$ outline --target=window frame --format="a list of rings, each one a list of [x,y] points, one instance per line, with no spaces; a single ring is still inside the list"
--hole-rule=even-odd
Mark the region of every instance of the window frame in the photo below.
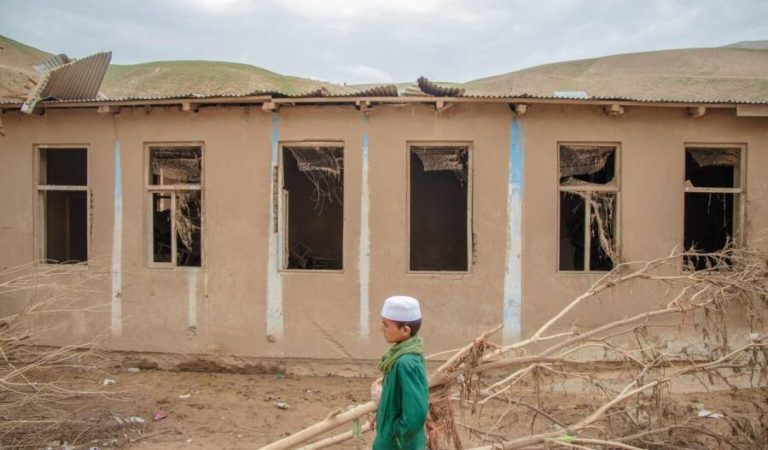
[[[171,142],[144,142],[144,159],[143,170],[144,174],[145,222],[145,246],[147,267],[180,270],[200,270],[207,264],[205,231],[207,227],[205,221],[206,212],[205,203],[205,146],[203,141],[192,141],[186,142],[175,141]],[[161,193],[200,192],[200,201],[201,205],[200,220],[201,227],[200,238],[200,256],[201,262],[199,266],[186,266],[178,265],[177,258],[177,240],[175,236],[175,221],[171,219],[171,262],[154,262],[153,237],[154,204],[152,198],[155,193]],[[176,148],[180,149],[194,147],[201,149],[200,184],[162,185],[152,185],[150,177],[151,159],[151,150],[157,148],[171,149]],[[175,211],[176,205],[176,195],[171,195],[171,212]]]
[[[274,195],[273,202],[277,203],[277,209],[274,219],[276,223],[270,225],[270,230],[276,229],[278,234],[277,263],[279,273],[304,274],[343,274],[348,263],[345,257],[347,241],[345,237],[347,226],[342,227],[341,245],[342,263],[341,269],[311,269],[289,268],[289,252],[287,247],[289,243],[288,229],[289,219],[288,197],[284,187],[284,174],[285,170],[284,155],[286,147],[310,148],[315,147],[324,147],[341,148],[344,164],[344,173],[342,183],[343,193],[342,223],[344,223],[347,215],[346,207],[347,177],[347,150],[344,140],[308,140],[300,141],[294,140],[278,141],[278,157],[277,174],[273,178],[273,189]]]
[[[746,177],[747,155],[747,145],[744,143],[732,143],[694,142],[684,142],[682,173],[683,199],[683,205],[685,205],[685,196],[690,193],[711,194],[733,194],[736,205],[733,212],[734,217],[733,238],[737,245],[743,245],[745,241],[746,195]],[[726,187],[705,187],[685,186],[685,170],[686,172],[685,162],[686,154],[689,149],[709,149],[714,150],[739,149],[739,159],[738,178],[734,178],[734,183],[738,182],[738,187],[724,188]],[[685,218],[683,217],[679,240],[681,248],[685,249]],[[683,215],[685,214],[685,207],[683,207]]]
[[[445,275],[451,276],[472,274],[475,261],[474,250],[473,210],[474,156],[474,141],[469,141],[407,140],[406,145],[405,157],[406,163],[406,202],[405,215],[406,233],[405,238],[406,274],[417,276],[422,275],[426,276]],[[467,148],[467,209],[466,213],[467,247],[466,251],[467,265],[467,270],[447,270],[443,271],[429,270],[411,270],[411,199],[412,195],[411,176],[411,156],[413,147],[439,148],[452,147]]]
[[[556,145],[557,162],[556,166],[557,170],[556,181],[557,185],[556,200],[556,218],[554,222],[557,226],[557,249],[555,262],[556,266],[556,273],[569,275],[578,274],[604,274],[609,272],[617,266],[616,262],[611,270],[592,270],[589,263],[591,258],[591,231],[591,210],[585,203],[584,226],[585,247],[584,252],[584,270],[564,270],[560,268],[561,234],[560,212],[561,206],[561,192],[583,192],[587,191],[598,192],[614,192],[616,197],[616,204],[614,230],[614,238],[617,255],[621,258],[622,250],[621,230],[622,226],[622,203],[621,199],[622,167],[622,149],[621,142],[611,141],[558,141]],[[616,182],[614,186],[603,185],[587,186],[562,186],[560,180],[560,148],[565,147],[593,147],[598,146],[613,147],[615,152],[614,175]]]
[[[42,197],[47,192],[86,192],[86,220],[86,260],[72,265],[88,265],[91,257],[92,217],[90,178],[91,165],[90,156],[90,146],[86,144],[33,144],[33,182],[35,193],[34,236],[33,241],[34,253],[34,260],[37,265],[49,265],[54,266],[64,264],[52,262],[46,258],[46,223],[45,202]],[[41,172],[43,168],[41,150],[66,150],[86,150],[86,185],[57,185],[41,184]]]

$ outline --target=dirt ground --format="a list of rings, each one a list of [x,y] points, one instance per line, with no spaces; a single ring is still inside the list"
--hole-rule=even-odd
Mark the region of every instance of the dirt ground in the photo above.
[[[371,378],[303,377],[279,374],[250,375],[223,373],[173,372],[156,370],[131,372],[124,368],[95,372],[61,373],[80,385],[103,389],[106,379],[111,395],[90,397],[81,404],[76,413],[83,421],[95,424],[87,433],[83,433],[70,449],[117,448],[138,450],[167,449],[255,449],[314,423],[335,409],[369,401]],[[727,409],[747,416],[756,415],[753,403],[768,404],[767,390],[699,392],[689,387],[684,394],[673,394],[668,397],[670,407],[682,421],[690,421],[691,426],[717,430],[728,426],[725,420],[696,417],[702,407],[712,411]],[[454,400],[455,417],[460,435],[466,444],[478,445],[482,440],[473,428],[491,432],[484,437],[492,439],[494,435],[523,436],[533,431],[540,432],[552,426],[547,420],[519,411],[510,413],[507,403],[492,402],[478,410],[483,423],[466,408],[456,408],[458,402]],[[548,414],[567,422],[583,417],[592,409],[589,396],[583,393],[543,392],[539,394]],[[371,436],[367,434],[362,442],[352,440],[335,448],[348,449],[370,448]],[[523,395],[521,399],[534,404],[534,398]],[[51,449],[64,447],[51,444]]]
[[[89,441],[82,447],[150,449],[255,449],[305,427],[323,418],[335,408],[369,401],[371,379],[331,377],[297,377],[283,374],[251,375],[220,373],[147,371],[132,374],[123,369],[108,373],[78,375],[98,385],[103,385],[105,379],[114,380],[115,396],[88,400],[97,403],[87,410],[91,412],[108,407],[116,428],[99,439],[89,435]],[[122,426],[117,424],[118,419],[126,423]]]

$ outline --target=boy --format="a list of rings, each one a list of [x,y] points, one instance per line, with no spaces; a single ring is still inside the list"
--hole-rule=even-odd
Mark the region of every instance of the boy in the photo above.
[[[387,343],[394,344],[382,357],[379,367],[383,374],[383,384],[375,422],[376,435],[372,450],[424,450],[426,446],[425,424],[429,407],[428,384],[421,337],[417,336],[421,323],[421,313],[418,300],[407,296],[394,296],[386,299],[381,312],[382,320],[381,330]]]

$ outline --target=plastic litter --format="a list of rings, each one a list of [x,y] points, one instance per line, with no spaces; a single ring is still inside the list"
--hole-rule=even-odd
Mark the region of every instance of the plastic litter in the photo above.
[[[698,412],[697,416],[700,417],[705,418],[720,419],[724,417],[724,415],[720,413],[715,412],[704,409],[700,409]]]
[[[281,402],[276,402],[275,404],[277,408],[284,410],[286,410],[290,408],[290,407],[287,403]]]
[[[166,418],[169,415],[164,411],[157,411],[154,416],[153,419],[155,421],[159,421]]]

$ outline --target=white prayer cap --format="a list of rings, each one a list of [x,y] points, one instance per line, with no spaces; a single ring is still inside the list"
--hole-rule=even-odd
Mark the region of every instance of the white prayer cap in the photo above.
[[[418,300],[409,296],[391,296],[385,300],[381,313],[381,317],[398,322],[408,322],[421,319],[421,313]]]

